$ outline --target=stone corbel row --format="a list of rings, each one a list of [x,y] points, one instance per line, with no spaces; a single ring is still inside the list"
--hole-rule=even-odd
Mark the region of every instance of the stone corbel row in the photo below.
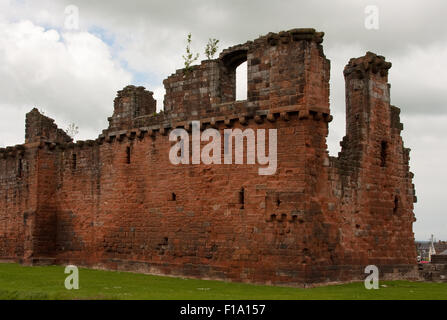
[[[158,132],[162,135],[166,135],[167,133],[172,127],[169,123],[164,125],[161,125],[148,127],[144,127],[127,130],[105,134],[100,135],[96,141],[100,144],[105,143],[111,143],[116,140],[120,142],[124,140],[124,139],[133,140],[137,138],[142,139],[146,135],[153,137],[157,134],[155,133]]]
[[[64,150],[78,148],[80,149],[84,147],[91,147],[95,145],[99,145],[101,141],[97,140],[91,140],[72,142],[64,143],[54,142],[46,140],[42,140],[34,145],[40,149],[41,149],[45,148],[52,151],[53,150],[57,149],[58,150]]]
[[[333,120],[333,116],[324,112],[305,109],[300,109],[296,107],[283,107],[285,108],[280,108],[268,110],[262,110],[258,111],[254,114],[246,114],[229,116],[213,117],[200,120],[201,124],[208,125],[213,128],[217,128],[219,123],[224,123],[227,127],[231,127],[236,121],[243,125],[247,125],[249,119],[253,119],[257,124],[261,124],[265,121],[274,122],[278,120],[289,121],[293,114],[298,114],[298,120],[311,119],[318,121],[324,121],[328,123]],[[191,129],[191,121],[186,122],[180,122],[174,125],[175,128],[183,128],[189,132]]]
[[[18,157],[23,157],[25,153],[25,146],[23,145],[16,145],[16,146],[4,148],[0,148],[0,159],[5,159],[9,157],[13,158]]]
[[[252,119],[258,124],[264,123],[265,121],[274,122],[279,120],[284,121],[290,121],[292,115],[297,115],[299,120],[308,119],[312,119],[316,121],[324,121],[328,123],[333,119],[332,115],[320,111],[316,111],[305,109],[300,109],[296,107],[283,107],[281,108],[266,110],[260,110],[255,113],[249,113],[240,115],[213,117],[199,120],[202,125],[217,128],[219,123],[223,123],[228,127],[232,127],[237,122],[243,125],[248,125],[248,121]],[[192,121],[185,121],[172,124],[165,124],[119,131],[106,134],[102,134],[95,140],[80,141],[61,144],[48,141],[41,141],[39,147],[46,147],[50,150],[57,148],[62,150],[87,147],[91,147],[95,145],[100,145],[104,143],[111,143],[115,141],[132,140],[137,138],[142,139],[146,135],[151,137],[155,137],[157,132],[165,137],[171,129],[182,128],[189,132],[192,130]],[[0,149],[0,154],[11,153],[6,149]]]
[[[279,120],[288,121],[291,119],[292,114],[297,114],[299,120],[308,119],[312,119],[316,121],[324,121],[328,123],[333,120],[333,116],[324,112],[305,109],[300,109],[296,107],[284,107],[270,110],[261,110],[254,113],[228,116],[214,117],[204,119],[200,119],[201,125],[217,128],[219,123],[223,123],[226,127],[231,127],[237,122],[243,125],[248,125],[248,120],[253,119],[257,124],[261,124],[265,121],[274,122]],[[117,132],[113,132],[106,135],[100,135],[98,139],[99,143],[105,142],[109,143],[115,140],[122,141],[126,138],[130,140],[137,138],[141,139],[146,135],[154,138],[157,132],[162,135],[167,135],[171,129],[182,128],[189,132],[192,130],[192,121],[184,121],[171,124],[166,124],[121,131]]]

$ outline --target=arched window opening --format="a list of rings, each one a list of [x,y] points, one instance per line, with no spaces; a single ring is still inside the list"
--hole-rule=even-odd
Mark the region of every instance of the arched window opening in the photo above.
[[[224,103],[233,102],[239,100],[247,100],[247,90],[248,88],[247,83],[248,75],[247,54],[247,50],[241,49],[230,52],[221,58],[220,89],[221,101]]]
[[[243,100],[247,100],[247,61],[246,61],[240,65],[236,68],[236,100],[239,101]]]

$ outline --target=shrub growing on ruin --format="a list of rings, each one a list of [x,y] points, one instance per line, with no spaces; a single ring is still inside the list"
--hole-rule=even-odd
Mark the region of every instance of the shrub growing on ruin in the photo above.
[[[207,45],[206,46],[205,50],[205,54],[208,60],[214,59],[213,58],[217,51],[218,47],[219,40],[210,38]]]
[[[189,73],[191,70],[191,65],[199,58],[199,54],[193,54],[191,50],[192,37],[191,33],[189,33],[187,39],[186,53],[187,54],[183,55],[185,69],[186,73]]]

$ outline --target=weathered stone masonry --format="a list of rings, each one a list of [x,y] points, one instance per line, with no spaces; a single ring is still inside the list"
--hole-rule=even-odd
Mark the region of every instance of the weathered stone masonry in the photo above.
[[[256,40],[224,50],[217,59],[204,61],[189,72],[179,70],[164,81],[165,89],[164,112],[156,114],[156,103],[150,92],[141,87],[128,86],[118,93],[109,127],[95,140],[73,142],[52,121],[34,109],[27,115],[25,144],[0,150],[0,257],[29,264],[46,263],[73,263],[78,265],[194,277],[292,285],[361,279],[366,265],[377,264],[384,276],[411,277],[415,273],[416,255],[412,225],[414,220],[413,203],[416,199],[409,164],[409,149],[404,148],[400,133],[399,109],[391,105],[387,76],[390,65],[383,57],[370,53],[349,62],[345,69],[347,106],[347,130],[339,157],[329,157],[327,149],[328,124],[332,119],[329,107],[330,62],[322,51],[323,34],[311,29],[295,29],[277,34],[271,33]],[[192,120],[201,120],[202,129],[213,127],[221,131],[228,128],[278,129],[278,169],[274,176],[259,176],[258,165],[172,165],[169,160],[169,131],[175,128],[191,129]],[[235,101],[235,68],[244,61],[248,61],[248,97],[246,101]]]

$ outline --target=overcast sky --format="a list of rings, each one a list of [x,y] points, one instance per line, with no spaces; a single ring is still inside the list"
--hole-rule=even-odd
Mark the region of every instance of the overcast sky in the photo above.
[[[343,68],[350,58],[364,55],[367,50],[386,56],[393,64],[390,75],[392,105],[400,106],[405,146],[411,148],[411,169],[414,173],[418,202],[415,206],[417,221],[414,226],[417,240],[427,240],[432,233],[438,239],[447,240],[447,216],[442,202],[446,194],[447,169],[444,163],[447,153],[446,131],[447,121],[447,29],[445,0],[405,1],[381,1],[343,0],[335,1],[207,0],[153,1],[143,0],[73,1],[0,0],[0,147],[24,143],[24,115],[35,106],[54,119],[61,128],[65,128],[73,121],[81,128],[77,139],[94,139],[107,125],[107,117],[113,113],[113,100],[117,91],[129,84],[142,85],[155,92],[159,110],[162,106],[163,91],[162,80],[182,66],[186,35],[191,32],[193,36],[193,50],[204,58],[203,49],[209,37],[220,39],[220,49],[254,39],[271,31],[275,32],[300,27],[311,27],[326,33],[324,43],[325,54],[331,61],[331,110],[335,120],[331,123],[328,143],[331,155],[338,155],[339,143],[345,132],[345,109]],[[379,10],[379,30],[365,28],[365,7],[375,5]],[[75,5],[79,10],[79,29],[68,31],[65,24],[70,16],[65,11],[68,5]]]

